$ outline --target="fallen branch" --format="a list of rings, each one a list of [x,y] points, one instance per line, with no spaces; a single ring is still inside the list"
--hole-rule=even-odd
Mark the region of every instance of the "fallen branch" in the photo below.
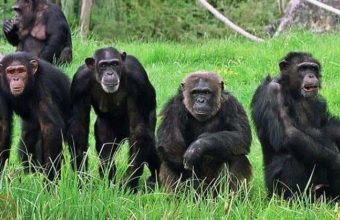
[[[340,16],[340,10],[325,4],[325,3],[320,2],[315,0],[304,0],[314,5],[324,9],[328,11],[332,12]]]
[[[263,42],[264,40],[253,35],[247,32],[232,22],[218,11],[205,0],[197,0],[203,7],[209,11],[218,19],[224,23],[224,24],[245,37],[251,40],[258,42]]]

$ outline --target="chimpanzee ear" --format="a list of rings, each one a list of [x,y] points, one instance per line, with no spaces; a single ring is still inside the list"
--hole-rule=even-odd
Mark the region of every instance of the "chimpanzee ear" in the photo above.
[[[181,86],[181,91],[184,91],[185,89],[185,85],[182,81]]]
[[[38,60],[37,59],[33,59],[29,61],[31,62],[30,63],[32,67],[32,73],[33,75],[37,72],[39,64],[38,65]]]
[[[85,62],[88,68],[92,70],[93,69],[95,68],[95,59],[91,57],[89,57],[85,59]]]
[[[224,82],[222,81],[220,82],[221,88],[221,90],[224,91]]]
[[[126,52],[122,52],[121,55],[122,60],[125,61],[126,57]]]
[[[285,72],[288,68],[289,64],[288,61],[284,60],[282,60],[279,64],[280,70],[281,72]]]

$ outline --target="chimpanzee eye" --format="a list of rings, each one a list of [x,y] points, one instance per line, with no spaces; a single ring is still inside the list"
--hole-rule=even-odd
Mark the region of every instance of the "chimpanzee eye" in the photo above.
[[[7,69],[6,73],[10,75],[14,74],[15,73],[15,69]]]
[[[113,60],[112,65],[116,67],[117,65],[118,67],[120,63],[119,62],[119,61],[114,61]]]
[[[22,73],[26,72],[26,69],[23,67],[17,69],[18,73]]]

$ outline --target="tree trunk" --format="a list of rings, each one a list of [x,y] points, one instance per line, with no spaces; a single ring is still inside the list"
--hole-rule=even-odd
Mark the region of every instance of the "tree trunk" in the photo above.
[[[82,4],[80,18],[80,32],[81,36],[83,39],[86,38],[89,32],[90,19],[92,6],[92,0],[82,0]]]
[[[75,18],[76,17],[75,14],[75,1],[73,0],[61,0],[63,12],[64,12],[65,16],[67,19],[69,21]]]
[[[324,32],[333,30],[340,26],[340,0],[317,0],[319,1],[311,0],[290,0],[286,8],[285,15],[281,18],[280,23],[276,32],[275,36],[288,29],[288,30],[292,27],[298,27],[311,30],[315,32]]]
[[[57,5],[61,8],[62,8],[61,0],[51,0],[51,2]]]

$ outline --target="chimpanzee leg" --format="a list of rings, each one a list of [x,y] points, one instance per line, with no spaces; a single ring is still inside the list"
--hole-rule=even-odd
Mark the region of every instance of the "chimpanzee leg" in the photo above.
[[[272,163],[266,167],[265,171],[266,175],[266,184],[270,194],[276,193],[283,196],[286,200],[295,194],[304,192],[306,189],[308,183],[308,187],[321,187],[321,190],[316,191],[312,190],[312,193],[317,196],[322,194],[322,190],[329,185],[326,175],[323,174],[324,169],[316,166],[303,164],[291,155],[283,155],[283,156],[274,158]]]
[[[6,161],[9,157],[10,153],[11,142],[12,124],[12,112],[7,109],[7,105],[0,99],[1,110],[0,113],[0,172],[2,171],[5,165]]]
[[[123,138],[123,137],[118,135],[112,127],[107,119],[100,118],[98,117],[95,123],[95,131],[96,149],[100,159],[100,163],[99,172],[101,177],[103,177],[105,172],[108,170],[108,176],[109,180],[114,180],[116,168],[115,162],[113,158],[116,151]]]
[[[172,170],[169,166],[167,162],[162,162],[160,167],[159,174],[159,178],[160,182],[165,189],[166,191],[171,192],[175,191],[178,184],[185,179],[182,174],[181,172],[176,172]]]
[[[237,191],[239,187],[243,182],[248,183],[250,180],[252,173],[252,167],[249,160],[248,159],[245,155],[240,155],[238,156],[233,156],[232,159],[229,164],[230,182],[230,189],[234,191]]]
[[[148,178],[147,183],[148,187],[154,188],[155,183],[156,185],[157,180],[158,176],[157,178],[160,168],[160,161],[159,159],[155,148],[151,148],[153,149],[150,149],[150,152],[147,159],[148,167],[151,173],[151,176]]]
[[[330,190],[330,196],[339,200],[340,200],[340,171],[335,171],[331,172],[329,171],[330,176],[329,174]]]
[[[42,140],[41,147],[43,155],[43,166],[49,180],[54,180],[55,177],[57,177],[60,171],[61,167],[62,155],[63,133],[63,125],[59,126],[54,124],[46,123],[48,124],[41,124],[41,132]]]
[[[19,144],[19,156],[22,162],[25,172],[32,171],[30,172],[35,172],[38,167],[42,165],[43,161],[42,160],[42,155],[39,155],[36,151],[37,146],[40,135],[40,130],[39,125],[37,122],[33,121],[28,121],[22,120],[22,123],[21,128],[22,126],[21,140]],[[31,166],[33,162],[34,167],[32,168]]]

